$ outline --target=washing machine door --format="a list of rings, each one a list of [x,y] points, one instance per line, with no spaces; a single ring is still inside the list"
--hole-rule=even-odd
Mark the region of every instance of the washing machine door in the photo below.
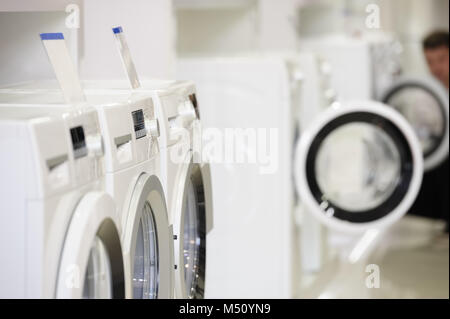
[[[173,294],[172,278],[173,274],[173,238],[172,229],[169,225],[165,198],[161,183],[155,175],[142,174],[138,179],[133,191],[126,221],[124,226],[123,239],[126,281],[126,298],[145,299],[172,298]]]
[[[207,222],[211,219],[210,214],[210,204],[209,200],[211,192],[207,187],[210,187],[205,180],[205,173],[200,164],[194,163],[190,154],[184,165],[182,165],[177,176],[177,182],[175,186],[174,199],[174,207],[176,214],[173,225],[175,237],[174,253],[176,266],[175,273],[175,294],[177,298],[184,298],[197,299],[204,298],[205,279],[206,269],[206,235],[208,231],[208,227]]]
[[[386,91],[381,98],[382,102],[394,108],[404,116],[414,129],[419,139],[421,145],[424,158],[424,166],[425,170],[430,170],[434,168],[447,158],[449,147],[449,99],[448,92],[439,82],[432,78],[425,77],[421,78],[405,78],[397,82]]]
[[[379,102],[351,102],[344,105],[331,107],[320,115],[302,135],[296,148],[296,184],[300,199],[305,205],[307,211],[311,213],[324,224],[332,229],[349,232],[362,231],[372,228],[384,227],[394,222],[405,214],[415,199],[421,184],[423,168],[423,161],[419,143],[412,128],[402,116],[390,108]]]
[[[118,229],[115,222],[115,204],[110,196],[102,192],[92,192],[85,195],[77,206],[72,218],[67,232],[60,262],[56,291],[56,298],[85,298],[89,299],[106,298],[124,298],[124,275],[122,251]]]

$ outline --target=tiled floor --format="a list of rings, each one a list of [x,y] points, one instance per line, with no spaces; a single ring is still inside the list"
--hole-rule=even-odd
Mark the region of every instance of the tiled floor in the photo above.
[[[372,248],[369,254],[355,263],[351,263],[348,258],[341,257],[332,259],[318,274],[308,277],[304,282],[309,279],[311,283],[299,293],[297,297],[306,298],[449,298],[449,235],[442,232],[443,223],[417,217],[405,217],[401,221],[379,236],[376,243]],[[379,271],[379,288],[368,288],[366,281],[371,272],[366,272],[368,264],[377,264]]]

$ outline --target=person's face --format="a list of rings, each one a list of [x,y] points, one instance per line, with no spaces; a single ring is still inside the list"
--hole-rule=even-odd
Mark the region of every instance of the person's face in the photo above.
[[[442,46],[437,48],[425,50],[425,56],[430,70],[433,75],[439,80],[448,88],[449,86],[449,50],[446,46]]]

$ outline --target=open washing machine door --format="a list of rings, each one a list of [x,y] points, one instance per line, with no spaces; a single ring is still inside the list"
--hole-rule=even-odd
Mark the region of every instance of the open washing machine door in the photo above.
[[[200,299],[204,297],[206,266],[206,236],[210,228],[211,218],[211,195],[210,182],[208,182],[208,170],[201,165],[193,162],[192,154],[190,153],[186,162],[182,166],[178,174],[174,195],[174,208],[177,213],[173,223],[175,238],[174,252],[176,268],[175,273],[175,294],[176,298]]]
[[[328,227],[335,230],[347,232],[355,232],[388,226],[406,213],[418,193],[421,184],[423,169],[423,161],[420,146],[412,128],[402,116],[392,109],[377,102],[353,102],[331,107],[318,116],[303,133],[296,148],[296,184],[299,195],[307,210]]]
[[[115,204],[110,196],[102,192],[91,192],[84,196],[78,205],[71,220],[66,236],[61,258],[57,282],[56,293],[56,298],[85,298],[89,299],[106,298],[124,298],[125,294],[124,285],[124,273],[122,251],[119,234],[115,221]]]
[[[138,299],[167,299],[173,297],[173,286],[172,282],[173,270],[173,237],[172,228],[169,224],[165,198],[161,183],[155,175],[142,174],[137,181],[131,199],[123,236],[124,260],[126,278],[125,285],[126,297]]]
[[[422,78],[405,78],[398,81],[383,94],[380,100],[384,103],[394,108],[403,115],[414,129],[420,142],[422,148],[424,159],[424,167],[427,171],[433,169],[446,159],[449,149],[449,98],[448,93],[440,83],[431,77],[424,77]]]

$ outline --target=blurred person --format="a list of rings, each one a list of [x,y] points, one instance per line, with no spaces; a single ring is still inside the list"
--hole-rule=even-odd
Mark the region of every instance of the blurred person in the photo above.
[[[446,221],[446,231],[448,234],[449,228],[449,162],[448,155],[446,160],[436,168],[424,174],[421,190],[410,212],[414,214],[437,219],[442,219]],[[440,81],[447,90],[449,89],[449,31],[434,31],[423,39],[423,50],[430,71],[435,78]]]
[[[431,73],[449,90],[449,31],[435,31],[426,37],[423,42],[423,48],[426,60]]]

